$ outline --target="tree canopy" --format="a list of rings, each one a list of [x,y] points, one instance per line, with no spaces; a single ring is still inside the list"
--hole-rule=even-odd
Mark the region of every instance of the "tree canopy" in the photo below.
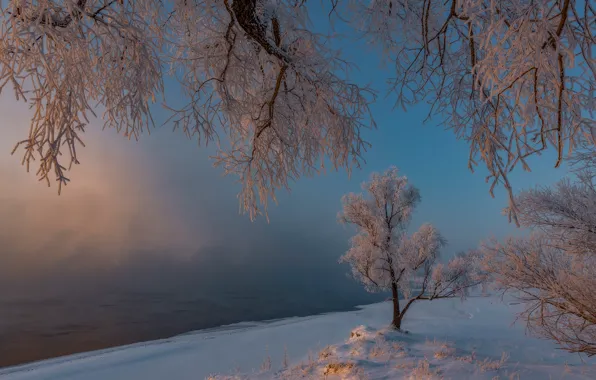
[[[373,173],[370,180],[362,184],[363,194],[347,194],[342,199],[343,209],[339,216],[340,222],[356,226],[357,233],[351,238],[351,247],[339,261],[349,263],[355,279],[360,282],[370,291],[392,291],[393,313],[392,325],[400,330],[403,317],[415,301],[466,296],[469,289],[483,282],[483,276],[476,271],[475,256],[464,254],[453,258],[446,263],[439,263],[439,254],[446,241],[432,224],[423,224],[417,231],[409,236],[406,231],[415,207],[420,201],[419,191],[409,183],[407,177],[398,175],[398,168],[392,167],[383,173]],[[405,307],[400,306],[400,297],[404,297],[406,301]]]
[[[501,243],[495,241],[484,243],[480,250],[484,253],[485,269],[494,279],[498,288],[516,295],[524,304],[525,308],[521,315],[526,320],[528,329],[538,335],[557,342],[567,351],[584,353],[590,356],[596,355],[596,296],[593,290],[596,289],[596,167],[587,168],[573,181],[566,178],[552,187],[536,188],[522,192],[517,199],[521,224],[535,231],[529,238],[511,238]]]
[[[30,133],[16,146],[28,168],[36,160],[38,178],[67,183],[67,169],[77,161],[77,149],[83,145],[82,135],[91,118],[99,111],[106,126],[135,139],[154,124],[151,105],[164,96],[164,78],[175,77],[183,90],[185,104],[178,107],[168,103],[169,122],[201,142],[218,141],[217,163],[242,181],[241,204],[253,217],[264,210],[277,189],[288,187],[290,180],[316,173],[327,159],[336,169],[357,166],[367,145],[362,136],[363,129],[375,127],[369,104],[374,101],[374,90],[347,80],[351,68],[331,41],[335,36],[319,35],[309,20],[311,0],[173,0],[2,0],[0,31],[0,90],[12,89],[18,99],[31,105]],[[596,126],[593,120],[596,64],[593,54],[596,19],[595,7],[587,0],[448,0],[401,1],[397,0],[346,1],[332,0],[324,3],[331,19],[350,25],[357,35],[382,48],[382,58],[394,63],[395,76],[389,79],[400,106],[407,107],[426,100],[430,105],[429,116],[437,116],[456,136],[469,142],[469,168],[483,161],[490,174],[491,190],[500,183],[510,192],[510,217],[517,213],[508,173],[519,165],[529,171],[526,159],[552,146],[558,154],[557,165],[578,146],[593,150],[596,139]]]

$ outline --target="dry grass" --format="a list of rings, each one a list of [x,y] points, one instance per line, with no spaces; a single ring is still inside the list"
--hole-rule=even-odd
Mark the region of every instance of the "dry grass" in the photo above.
[[[434,357],[437,359],[443,359],[454,356],[456,351],[451,342],[441,341],[435,339],[432,341],[427,340],[425,344],[432,347],[436,347],[438,349],[434,353]]]
[[[382,334],[383,333],[376,332],[369,328],[365,326],[359,326],[357,327],[351,331],[349,339],[350,342],[361,340],[367,340],[367,339],[371,340]]]
[[[287,369],[289,365],[289,362],[287,350],[287,346],[284,346],[284,354],[282,362],[282,367],[283,369]]]
[[[311,378],[314,379],[320,379],[320,375],[316,373],[315,369],[316,369],[316,362],[308,362],[306,363],[302,363],[298,365],[294,366],[280,374],[280,379],[287,380]]]
[[[360,348],[356,347],[355,347],[351,349],[349,353],[351,357],[357,357],[362,355],[362,352]]]
[[[326,376],[332,375],[336,375],[343,376],[351,374],[355,368],[355,364],[351,362],[333,362],[327,364],[322,372]]]
[[[440,347],[436,352],[435,350],[434,357],[437,359],[445,359],[449,357],[451,357],[455,355],[456,349],[452,347],[446,346],[442,346],[444,347]]]
[[[390,352],[390,357],[393,358],[401,358],[407,356],[408,354],[406,350],[406,346],[403,343],[399,342],[394,342],[390,344],[388,348]]]
[[[411,369],[416,367],[416,362],[414,361],[406,361],[404,362],[399,363],[393,367],[400,370]]]
[[[484,372],[491,371],[495,371],[501,369],[505,364],[509,358],[509,354],[505,352],[503,352],[500,360],[491,360],[487,358],[483,361],[478,362],[478,365],[481,371]]]
[[[262,372],[267,372],[271,370],[272,368],[271,356],[267,356],[263,361],[260,368]]]
[[[387,355],[390,351],[390,347],[384,339],[377,339],[374,345],[371,349],[369,353],[369,356],[374,358],[383,356]]]
[[[404,351],[406,346],[403,343],[399,342],[393,342],[391,345],[392,350],[395,351]]]
[[[350,344],[350,355],[353,356],[361,356],[366,354],[367,352],[367,342],[363,340],[358,340],[351,343]]]
[[[390,335],[386,336],[380,332],[374,332],[362,326],[351,332],[350,338],[351,342],[346,345],[336,346],[326,346],[318,353],[310,351],[307,360],[298,365],[288,366],[287,350],[284,350],[284,355],[282,369],[276,376],[285,380],[338,378],[339,379],[369,379],[364,367],[359,366],[356,358],[378,363],[382,360],[387,365],[403,372],[400,378],[412,380],[434,380],[442,378],[439,362],[434,361],[434,365],[430,363],[431,358],[442,360],[450,358],[474,365],[482,372],[498,371],[489,376],[497,375],[494,379],[506,379],[515,380],[515,374],[510,376],[504,367],[510,356],[504,351],[500,359],[494,360],[490,358],[479,360],[474,352],[466,356],[456,356],[457,351],[452,343],[436,339],[428,340],[423,344],[427,347],[422,351],[428,355],[424,359],[412,357],[408,357],[410,348],[407,344],[401,341],[393,341]],[[272,370],[271,356],[267,355],[262,364],[259,373],[261,377]],[[250,377],[240,377],[236,374],[231,376],[211,375],[205,380],[242,380]],[[566,370],[571,371],[567,365]]]
[[[359,380],[370,380],[370,377],[365,373],[364,369],[360,367],[356,367],[352,372],[352,376],[356,377]]]
[[[434,339],[432,341],[427,339],[425,343],[425,345],[432,347],[437,347],[441,348],[446,347],[451,347],[455,344],[452,342],[445,341]]]
[[[399,351],[395,353],[392,353],[391,357],[396,359],[398,358],[402,358],[407,356],[408,355],[406,351]]]
[[[331,357],[335,356],[335,351],[333,347],[331,346],[327,346],[322,350],[321,350],[318,356],[319,358],[319,360],[325,360]]]
[[[515,373],[507,374],[504,376],[497,375],[492,378],[492,380],[520,380],[520,376],[518,372],[513,372]]]
[[[438,372],[431,369],[430,364],[427,359],[425,359],[418,361],[418,365],[413,369],[408,378],[408,379],[413,380],[431,380],[437,378]]]
[[[471,364],[472,363],[473,363],[475,359],[473,355],[465,355],[467,356],[456,357],[456,360]]]

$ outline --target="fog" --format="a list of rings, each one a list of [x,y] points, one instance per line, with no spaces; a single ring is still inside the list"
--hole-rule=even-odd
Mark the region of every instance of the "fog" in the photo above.
[[[148,285],[153,275],[152,265],[160,275],[161,287],[179,278],[179,272],[185,272],[233,271],[236,265],[242,268],[242,279],[257,275],[262,282],[264,276],[278,277],[283,267],[292,267],[291,275],[310,265],[317,272],[346,272],[335,262],[347,245],[347,232],[335,223],[333,210],[322,217],[317,200],[312,200],[312,213],[304,212],[304,205],[288,202],[273,210],[274,223],[268,224],[263,218],[252,224],[246,215],[240,215],[235,193],[239,190],[232,178],[224,178],[219,170],[212,168],[208,159],[209,149],[198,149],[193,142],[166,130],[159,130],[142,138],[143,142],[128,141],[114,131],[101,131],[92,128],[86,135],[86,147],[80,151],[80,164],[69,173],[72,180],[58,197],[55,184],[48,188],[20,165],[18,151],[13,157],[7,154],[21,133],[26,133],[26,111],[17,108],[3,124],[19,125],[19,128],[3,128],[0,151],[6,152],[0,161],[0,174],[3,179],[0,185],[0,273],[3,281],[25,284],[43,279],[46,292],[53,281],[67,289],[71,288],[68,279],[101,285],[119,274],[118,281]],[[297,199],[305,202],[305,193]],[[7,114],[5,102],[1,113]],[[329,267],[323,270],[319,267],[323,263]]]
[[[3,118],[0,133],[0,263],[0,341],[8,343],[0,345],[1,366],[81,351],[163,337],[192,330],[247,320],[258,320],[339,310],[380,299],[368,295],[347,276],[348,269],[336,262],[348,245],[349,231],[335,223],[340,198],[330,193],[321,198],[312,195],[312,184],[291,194],[280,193],[280,205],[271,210],[271,224],[263,218],[253,222],[239,212],[235,179],[223,177],[221,171],[212,167],[209,158],[214,148],[198,148],[195,143],[167,129],[157,129],[137,142],[127,140],[113,131],[103,131],[93,124],[84,137],[86,147],[79,150],[81,164],[68,173],[72,180],[58,197],[55,183],[50,187],[36,179],[34,165],[30,174],[20,164],[19,152],[10,156],[13,144],[27,134],[27,108],[2,101],[0,107]]]

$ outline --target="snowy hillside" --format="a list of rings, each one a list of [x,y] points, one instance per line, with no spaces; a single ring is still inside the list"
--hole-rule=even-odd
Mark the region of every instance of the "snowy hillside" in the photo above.
[[[596,379],[595,361],[560,351],[550,342],[527,337],[521,324],[511,325],[519,305],[492,297],[473,297],[463,303],[456,298],[416,304],[406,318],[405,325],[409,335],[385,330],[391,315],[389,302],[366,306],[356,311],[301,318],[292,318],[266,323],[243,323],[214,330],[188,334],[168,339],[50,360],[17,367],[0,369],[0,380],[105,380],[197,380],[209,377],[218,378],[323,378],[327,375],[331,378],[399,379],[404,378],[487,379]]]

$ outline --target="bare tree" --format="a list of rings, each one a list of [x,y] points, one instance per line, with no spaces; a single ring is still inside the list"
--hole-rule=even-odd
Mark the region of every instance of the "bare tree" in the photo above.
[[[465,296],[467,289],[480,283],[481,279],[474,274],[472,262],[467,255],[461,255],[444,264],[438,262],[440,248],[444,245],[445,241],[431,224],[425,224],[411,236],[407,236],[406,229],[410,221],[413,210],[420,200],[419,191],[409,184],[405,176],[400,177],[396,168],[392,167],[382,174],[373,173],[370,181],[361,186],[368,196],[349,193],[342,198],[343,210],[339,216],[340,222],[355,225],[358,233],[351,240],[352,246],[340,260],[350,264],[354,278],[362,283],[370,291],[392,291],[393,313],[392,325],[397,329],[401,329],[402,320],[414,301]],[[401,309],[399,297],[406,297],[405,305]]]
[[[585,353],[590,356],[596,354],[596,190],[594,172],[584,171],[579,174],[576,183],[564,179],[553,188],[539,188],[523,192],[517,199],[521,224],[537,231],[529,238],[510,239],[503,243],[493,241],[483,246],[485,268],[494,278],[498,287],[504,291],[513,293],[525,303],[525,309],[522,314],[530,331],[557,342],[567,351]]]
[[[186,103],[177,107],[167,102],[173,124],[201,142],[216,141],[219,147],[214,161],[241,179],[241,205],[253,216],[267,207],[268,199],[275,199],[275,189],[287,187],[290,180],[317,173],[327,159],[334,168],[357,166],[367,145],[361,137],[361,129],[375,126],[368,107],[374,96],[370,89],[348,81],[350,66],[334,48],[332,38],[314,33],[306,0],[192,0],[2,0],[0,30],[0,90],[12,87],[17,98],[33,106],[29,136],[19,143],[27,167],[37,159],[39,179],[67,184],[66,170],[77,161],[77,148],[82,146],[82,133],[96,110],[103,111],[104,124],[136,139],[153,124],[150,105],[164,96],[164,77],[177,77]],[[579,143],[593,148],[596,130],[593,119],[596,64],[593,57],[595,9],[589,0],[500,1],[478,0],[381,0],[342,2],[333,0],[328,4],[333,13],[359,20],[354,23],[370,41],[383,47],[383,59],[395,62],[396,76],[391,82],[403,107],[428,99],[431,104],[430,115],[443,115],[445,124],[470,143],[470,168],[484,160],[492,178],[491,192],[499,182],[513,195],[507,174],[519,164],[529,171],[526,159],[553,145],[558,152],[558,167],[566,149],[573,150]],[[515,204],[511,195],[510,216],[515,217]]]

